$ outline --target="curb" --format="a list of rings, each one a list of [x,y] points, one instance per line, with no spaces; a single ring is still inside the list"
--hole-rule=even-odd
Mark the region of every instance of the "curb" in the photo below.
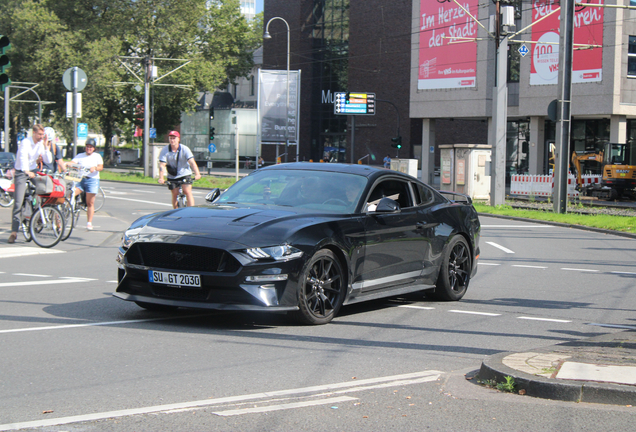
[[[479,216],[491,217],[503,219],[530,222],[547,225],[559,226],[560,227],[578,229],[582,230],[607,234],[636,239],[636,234],[619,231],[605,229],[565,223],[549,221],[527,218],[501,215],[486,213],[478,213]]]
[[[478,375],[480,380],[493,380],[497,382],[506,382],[506,375],[514,378],[517,389],[525,389],[526,395],[539,398],[564,401],[620,405],[636,405],[636,388],[626,385],[574,380],[561,381],[532,375],[512,369],[503,364],[502,360],[509,355],[515,353],[505,352],[490,356],[482,362]]]

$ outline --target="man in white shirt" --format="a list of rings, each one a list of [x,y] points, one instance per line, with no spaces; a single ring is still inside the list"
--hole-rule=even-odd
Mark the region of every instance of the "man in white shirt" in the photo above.
[[[87,230],[93,230],[92,220],[94,213],[94,206],[96,195],[99,191],[99,171],[103,171],[103,159],[100,154],[96,152],[96,142],[93,138],[89,138],[85,144],[85,152],[77,155],[67,166],[72,165],[78,165],[90,172],[83,178],[79,184],[76,184],[75,195],[79,195],[83,190],[86,194],[87,218]]]
[[[21,220],[21,211],[26,190],[27,178],[34,178],[38,163],[38,158],[41,157],[44,162],[49,164],[53,162],[53,157],[50,151],[51,145],[44,131],[44,127],[39,124],[35,124],[32,128],[32,137],[28,137],[22,140],[20,144],[16,155],[14,185],[14,197],[15,201],[12,216],[12,231],[7,243],[15,243],[17,236],[17,232],[20,226]]]

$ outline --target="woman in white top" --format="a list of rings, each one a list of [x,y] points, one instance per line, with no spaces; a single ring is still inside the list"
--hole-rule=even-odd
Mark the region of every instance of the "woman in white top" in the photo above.
[[[12,231],[7,243],[15,243],[21,220],[21,209],[23,204],[26,188],[27,178],[34,178],[38,163],[38,158],[41,157],[44,162],[49,164],[54,160],[50,151],[51,145],[44,131],[44,127],[39,124],[35,124],[32,128],[32,137],[24,138],[19,146],[16,158],[15,166],[14,189],[15,187],[14,197],[15,201],[12,216]]]
[[[96,151],[96,141],[92,138],[88,138],[85,144],[85,152],[77,155],[71,162],[66,164],[68,166],[78,165],[90,172],[76,185],[75,195],[79,195],[82,191],[86,193],[87,219],[87,230],[93,230],[92,220],[94,213],[94,206],[96,195],[99,191],[99,172],[103,170],[103,159],[100,154]]]

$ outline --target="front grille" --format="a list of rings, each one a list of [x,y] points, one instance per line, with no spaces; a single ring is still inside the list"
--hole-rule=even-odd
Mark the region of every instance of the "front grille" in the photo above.
[[[162,268],[177,271],[218,272],[227,272],[232,273],[237,271],[240,267],[239,262],[233,257],[225,251],[217,249],[204,247],[166,243],[134,243],[126,255],[127,260],[129,264],[141,265],[156,268]]]

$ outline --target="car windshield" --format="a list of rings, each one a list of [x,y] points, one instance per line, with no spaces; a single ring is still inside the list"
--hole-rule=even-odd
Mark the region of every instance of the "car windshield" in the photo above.
[[[13,162],[15,159],[14,155],[11,153],[0,153],[0,162],[4,163],[7,162]]]
[[[260,204],[284,206],[309,209],[329,213],[336,213],[345,214],[354,212],[367,181],[366,177],[347,173],[301,170],[262,170],[254,173],[242,179],[230,188],[217,199],[216,203],[225,204]]]

